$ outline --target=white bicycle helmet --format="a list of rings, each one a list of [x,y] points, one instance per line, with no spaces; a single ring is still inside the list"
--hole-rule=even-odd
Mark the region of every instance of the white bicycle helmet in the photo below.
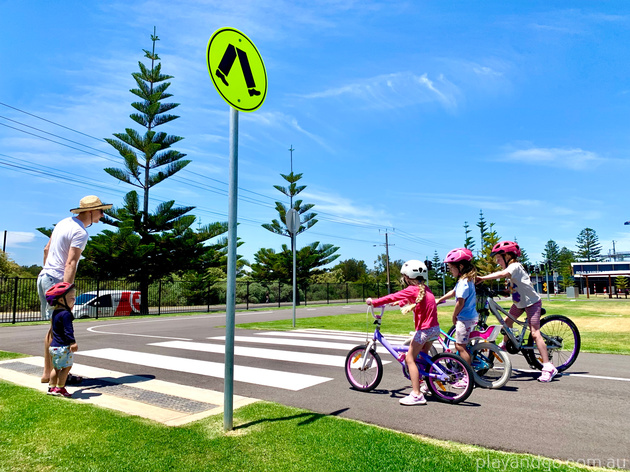
[[[403,264],[401,270],[401,274],[406,276],[412,279],[416,279],[422,277],[426,281],[428,281],[428,271],[426,266],[424,262],[417,260],[409,260]]]

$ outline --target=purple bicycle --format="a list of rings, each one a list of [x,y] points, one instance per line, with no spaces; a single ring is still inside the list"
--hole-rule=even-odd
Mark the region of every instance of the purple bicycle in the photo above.
[[[416,360],[421,378],[425,379],[433,398],[442,402],[454,404],[459,403],[467,399],[472,392],[475,383],[472,370],[469,365],[458,356],[448,353],[440,353],[432,357],[421,351]],[[382,379],[383,373],[383,363],[375,348],[379,342],[402,366],[403,373],[407,379],[411,379],[404,359],[410,346],[404,345],[391,345],[380,332],[383,311],[383,307],[380,315],[374,315],[373,307],[369,306],[367,313],[371,312],[374,319],[375,330],[372,339],[366,340],[366,344],[357,346],[350,350],[345,361],[345,371],[347,379],[353,388],[360,391],[367,392],[376,388]]]

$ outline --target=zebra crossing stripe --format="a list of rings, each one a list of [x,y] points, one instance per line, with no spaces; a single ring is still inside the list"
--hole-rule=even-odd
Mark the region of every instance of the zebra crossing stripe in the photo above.
[[[324,354],[302,352],[270,349],[256,348],[241,346],[235,346],[234,351],[235,356],[252,357],[254,358],[283,361],[334,367],[343,367],[345,363],[345,356],[339,356]],[[149,344],[152,346],[212,353],[220,354],[224,354],[225,350],[225,345],[193,342],[171,341]],[[383,361],[383,364],[389,363],[391,361]]]
[[[269,338],[242,336],[235,336],[235,342],[273,345],[277,346],[281,345],[290,346],[306,347],[310,348],[325,349],[341,350],[346,352],[360,344],[364,344],[364,342],[356,343],[342,343],[322,341],[311,341],[303,339],[291,339]],[[225,340],[225,336],[219,336],[207,338],[211,340]],[[377,352],[382,353],[387,353],[388,351],[383,347],[377,347]]]
[[[323,333],[313,333],[305,331],[280,331],[278,332],[258,332],[254,334],[257,336],[292,337],[306,338],[311,339],[344,340],[357,342],[365,345],[366,335],[358,333],[348,332],[344,334],[338,333],[327,334]],[[388,340],[393,343],[402,343],[408,338],[401,336],[387,336]],[[372,334],[366,338],[372,339]]]
[[[105,348],[75,353],[80,355],[138,365],[201,375],[217,378],[224,378],[225,365],[221,363],[176,357],[111,348]],[[332,380],[332,378],[267,369],[236,365],[234,365],[234,380],[240,382],[297,391]]]

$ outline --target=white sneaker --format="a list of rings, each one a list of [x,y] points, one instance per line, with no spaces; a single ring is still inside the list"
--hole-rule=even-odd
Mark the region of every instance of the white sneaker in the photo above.
[[[425,399],[423,394],[419,395],[421,396],[416,396],[413,392],[406,397],[402,398],[399,402],[400,404],[408,406],[419,405],[423,405],[427,403],[426,399]]]
[[[546,382],[550,382],[553,378],[555,376],[558,374],[558,370],[553,366],[552,365],[552,369],[544,369],[538,379],[538,381],[548,383]]]

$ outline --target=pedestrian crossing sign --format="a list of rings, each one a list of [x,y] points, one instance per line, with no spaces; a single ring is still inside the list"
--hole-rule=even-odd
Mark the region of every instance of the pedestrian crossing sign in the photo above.
[[[226,28],[218,29],[211,37],[207,47],[207,64],[209,73],[215,87],[223,99],[231,106],[239,111],[252,112],[259,108],[265,100],[267,89],[267,77],[265,67],[261,56],[253,42],[243,33],[233,28]]]

